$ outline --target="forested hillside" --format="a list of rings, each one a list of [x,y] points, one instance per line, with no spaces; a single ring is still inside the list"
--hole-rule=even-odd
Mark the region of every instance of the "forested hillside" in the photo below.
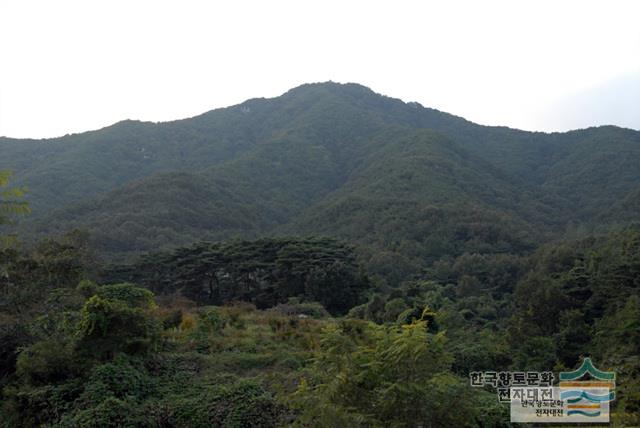
[[[521,252],[566,232],[577,233],[638,220],[632,207],[640,176],[640,132],[612,127],[601,127],[560,134],[531,133],[505,128],[480,126],[442,112],[376,94],[357,84],[324,83],[304,85],[274,99],[254,99],[233,107],[212,111],[191,119],[158,124],[126,121],[101,130],[49,140],[0,140],[0,168],[14,170],[16,183],[28,186],[33,214],[24,222],[24,235],[39,236],[79,228],[89,230],[94,247],[107,259],[123,260],[129,255],[157,248],[168,248],[202,239],[254,238],[267,235],[320,233],[348,239],[362,247],[365,254],[368,247],[415,272],[424,267],[423,261],[466,252]],[[369,268],[379,264],[367,259]]]
[[[468,373],[486,370],[570,370],[587,356],[618,376],[613,416],[617,426],[638,426],[640,414],[640,132],[611,126],[548,134],[482,126],[436,110],[376,94],[362,85],[327,83],[303,85],[273,99],[256,99],[188,119],[164,123],[125,121],[100,130],[48,140],[0,139],[0,172],[0,200],[0,427],[31,426],[227,427],[310,426],[453,426],[508,427],[508,408],[498,402],[494,390],[469,388]]]

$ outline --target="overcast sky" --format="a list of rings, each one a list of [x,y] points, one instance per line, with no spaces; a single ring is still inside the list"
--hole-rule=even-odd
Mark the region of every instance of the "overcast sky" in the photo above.
[[[123,119],[162,121],[193,116],[211,109],[236,104],[253,97],[274,97],[301,83],[322,81],[357,82],[383,94],[443,110],[482,124],[503,125],[530,130],[563,130],[608,123],[640,129],[640,1],[540,1],[304,1],[192,1],[130,0],[126,1],[0,0],[0,135],[15,137],[51,137],[103,127]]]

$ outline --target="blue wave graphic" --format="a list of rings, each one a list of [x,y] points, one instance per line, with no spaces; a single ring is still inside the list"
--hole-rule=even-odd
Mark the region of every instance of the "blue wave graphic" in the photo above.
[[[589,417],[596,417],[601,415],[600,411],[594,412],[593,413],[582,411],[584,410],[569,410],[567,413],[568,416],[570,416],[574,414],[577,414]]]
[[[568,399],[568,403],[575,403],[583,399],[593,402],[597,402],[597,403],[610,401],[614,400],[615,396],[614,391],[610,391],[609,394],[598,395],[592,394],[586,391],[580,390],[561,391],[561,399]]]

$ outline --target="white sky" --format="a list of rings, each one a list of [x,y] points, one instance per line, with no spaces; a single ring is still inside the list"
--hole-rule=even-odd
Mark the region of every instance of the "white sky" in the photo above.
[[[640,128],[640,1],[535,0],[479,1],[264,1],[58,0],[0,0],[0,135],[16,137],[49,137],[99,128],[126,118],[159,121],[183,118],[256,97],[272,97],[302,83],[330,80],[361,83],[380,93],[437,108],[483,124],[504,125],[531,130],[559,130],[603,124]]]

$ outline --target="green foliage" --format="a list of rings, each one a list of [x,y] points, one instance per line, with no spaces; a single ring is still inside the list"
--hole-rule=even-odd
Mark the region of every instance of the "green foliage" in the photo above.
[[[37,427],[49,422],[57,420],[59,416],[73,408],[73,403],[82,389],[82,384],[76,380],[55,385],[46,385],[42,386],[16,389],[9,387],[5,388],[3,400],[0,404],[0,427],[7,428],[16,426],[27,427]]]
[[[98,290],[98,288],[96,284],[92,281],[86,279],[79,282],[77,287],[76,288],[77,291],[87,298],[92,296],[96,294]]]
[[[188,353],[180,354],[179,361],[168,362],[161,354],[131,356],[121,352],[112,359],[88,360],[84,349],[67,346],[61,354],[60,347],[52,346],[48,340],[42,340],[21,353],[18,366],[19,384],[4,391],[7,399],[0,408],[0,413],[8,422],[19,420],[22,426],[37,426],[41,424],[64,427],[71,426],[224,426],[233,427],[256,426],[280,426],[286,410],[258,381],[225,379],[223,384],[212,386],[209,372],[219,376],[221,370],[228,370],[233,366],[240,374],[258,367],[263,369],[265,360],[256,349],[253,353],[230,352],[209,356],[202,355],[200,361],[188,358]],[[205,311],[198,324],[220,319],[215,310],[211,308]],[[219,330],[204,329],[198,332],[212,339],[223,333]],[[184,337],[186,346],[191,339],[189,332]],[[267,365],[274,365],[272,357]]]
[[[417,424],[427,426],[466,426],[473,417],[473,410],[464,404],[472,400],[464,384],[448,371],[452,360],[445,348],[445,340],[442,334],[430,335],[425,320],[400,327],[351,322],[328,327],[323,333],[321,340],[321,348],[317,354],[312,369],[292,397],[292,404],[300,413],[299,423],[304,426],[413,426]],[[449,405],[452,400],[459,404],[453,413]]]
[[[181,324],[183,319],[183,313],[181,309],[173,309],[162,318],[162,325],[164,329],[178,328]]]
[[[218,304],[240,301],[250,302],[261,308],[271,307],[295,297],[306,301],[319,302],[332,313],[343,313],[359,302],[361,293],[369,287],[369,281],[356,262],[352,248],[339,241],[329,238],[267,238],[254,241],[234,241],[219,243],[201,243],[181,248],[169,253],[159,253],[149,254],[130,265],[113,266],[103,275],[106,281],[132,281],[161,293],[173,293],[178,291],[200,303]]]
[[[69,311],[77,310],[83,303],[83,297],[72,291],[83,275],[83,243],[73,235],[68,235],[55,240],[49,239],[28,252],[9,248],[0,250],[0,387],[14,373],[19,349],[30,345],[34,338],[46,338],[59,341],[61,335],[69,326]]]
[[[0,139],[0,167],[17,171],[16,182],[30,186],[35,214],[24,232],[40,236],[78,227],[90,230],[92,243],[104,256],[122,259],[131,254],[189,244],[197,240],[251,239],[272,234],[324,234],[348,239],[362,248],[364,265],[373,273],[396,285],[444,256],[526,254],[539,243],[569,232],[575,234],[638,220],[637,199],[640,176],[640,133],[610,126],[555,134],[530,133],[501,127],[484,127],[439,111],[379,95],[359,85],[328,83],[302,86],[274,99],[251,100],[238,106],[216,110],[191,119],[158,124],[125,121],[101,130],[47,141]]]
[[[618,421],[632,424],[637,421],[640,402],[637,387],[640,376],[640,366],[635,356],[640,346],[638,337],[640,314],[639,280],[640,276],[640,229],[629,228],[601,239],[588,239],[543,247],[535,254],[533,271],[519,283],[514,297],[516,308],[511,318],[507,336],[513,350],[513,366],[528,369],[547,367],[574,368],[582,356],[592,356],[603,367],[617,372]]]
[[[156,305],[154,301],[154,295],[150,290],[138,287],[132,284],[124,283],[120,284],[113,284],[101,286],[97,290],[96,295],[104,299],[117,301],[133,308],[149,309],[153,309]]]
[[[80,403],[88,407],[92,406],[108,397],[140,401],[150,394],[154,386],[153,380],[149,375],[142,362],[134,360],[130,357],[120,354],[114,360],[98,366],[94,367],[88,377],[84,391],[79,397]]]
[[[198,311],[198,330],[203,333],[208,334],[216,332],[220,332],[224,328],[226,321],[221,317],[216,308],[204,308]]]
[[[640,362],[637,357],[640,346],[640,295],[634,294],[624,302],[618,302],[617,306],[612,306],[606,315],[595,323],[596,336],[593,341],[593,347],[594,353],[602,363],[615,369],[619,380],[617,386],[619,399],[617,405],[618,410],[616,418],[630,426],[640,423]]]
[[[134,302],[125,303],[119,300],[110,300],[96,295],[88,299],[81,311],[80,315],[77,346],[80,352],[99,359],[108,359],[120,352],[132,354],[143,354],[154,348],[158,338],[159,326],[156,320],[152,318],[145,312],[145,308],[135,307],[139,302]]]
[[[28,184],[35,214],[24,221],[27,240],[80,227],[89,231],[0,250],[0,426],[178,426],[508,426],[505,410],[488,391],[472,390],[463,379],[471,370],[568,370],[589,354],[600,367],[618,373],[614,424],[632,426],[640,424],[640,313],[640,230],[629,225],[639,222],[640,132],[606,126],[565,133],[543,134],[477,125],[444,113],[378,95],[360,85],[327,83],[301,86],[278,98],[255,100],[182,121],[154,124],[128,121],[97,131],[46,141],[0,139],[0,167],[19,171],[15,177],[0,172],[0,234],[5,235],[15,216],[29,212],[23,193]],[[88,249],[123,263],[103,269]],[[91,281],[100,270],[102,286]],[[129,256],[155,250],[135,260]]]
[[[31,211],[28,203],[23,200],[25,193],[25,189],[16,187],[8,187],[13,174],[8,171],[4,171],[0,170],[0,227],[7,225],[17,216],[28,215]],[[0,233],[0,245],[5,246],[10,244],[16,240],[11,237]]]
[[[79,369],[73,358],[73,349],[70,343],[62,343],[57,340],[42,340],[32,345],[25,349],[19,354],[16,365],[16,374],[29,384],[38,385],[53,383],[64,380],[70,377]]]
[[[167,418],[170,426],[191,427],[195,428],[217,426],[229,428],[257,427],[272,427],[281,426],[284,413],[283,409],[270,394],[255,382],[248,381],[235,384],[231,387],[207,387],[196,395],[189,395],[175,396],[167,398]]]
[[[24,330],[32,342],[22,349],[10,384],[5,384],[0,414],[9,425],[79,426],[94,421],[105,426],[267,426],[415,426],[508,426],[504,407],[498,404],[494,394],[470,388],[465,378],[471,370],[557,370],[571,367],[588,352],[601,366],[617,372],[620,380],[614,416],[617,423],[634,424],[638,414],[638,365],[634,356],[638,301],[637,293],[638,231],[630,229],[610,237],[545,246],[531,257],[510,257],[467,254],[439,261],[420,278],[392,288],[378,282],[366,303],[351,309],[349,318],[330,318],[319,304],[292,297],[265,312],[248,303],[194,308],[177,297],[160,299],[169,306],[158,308],[150,291],[125,283],[102,286],[87,282],[49,289],[42,299],[42,311],[29,318]],[[237,285],[245,275],[268,271],[269,263],[263,264],[266,243],[278,249],[279,240],[231,244],[224,253],[235,265],[224,272],[238,272]],[[317,267],[323,258],[317,249],[310,260],[287,253],[294,273],[307,272],[305,264]],[[185,275],[202,275],[197,264],[174,264],[169,267]],[[480,285],[471,292],[465,286],[471,278]],[[145,266],[146,276],[162,263]],[[223,265],[215,258],[204,267]],[[42,269],[46,284],[49,270]]]
[[[287,316],[295,315],[303,318],[308,317],[319,319],[326,318],[330,316],[326,309],[318,302],[300,302],[298,298],[292,297],[285,303],[280,304],[272,308],[273,311]]]
[[[89,426],[98,428],[106,428],[121,427],[132,428],[144,426],[151,426],[152,420],[148,414],[136,403],[131,401],[118,399],[112,396],[109,396],[97,404],[87,409],[79,410],[64,416],[54,427],[65,428],[70,427]]]

